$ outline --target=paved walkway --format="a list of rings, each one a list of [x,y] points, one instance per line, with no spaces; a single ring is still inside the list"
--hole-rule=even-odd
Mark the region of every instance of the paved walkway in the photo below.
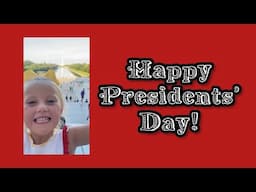
[[[64,115],[66,122],[66,124],[88,124],[89,113],[88,106],[88,101],[87,103],[83,102],[84,103],[78,102],[80,103],[70,102],[65,102],[63,117]]]
[[[89,88],[88,79],[85,79],[84,83],[80,81],[80,83],[74,82],[66,83],[61,85],[60,87],[65,100],[63,117],[65,118],[66,122],[67,125],[72,128],[72,126],[83,124],[89,124],[89,106],[88,108],[89,102]],[[75,154],[89,154],[89,149],[90,145],[86,145],[81,147],[77,147]],[[81,100],[80,93],[83,88],[85,89],[85,96],[83,102],[81,102]],[[69,95],[68,94],[73,96],[74,97],[70,100],[71,99],[65,99],[65,95]]]

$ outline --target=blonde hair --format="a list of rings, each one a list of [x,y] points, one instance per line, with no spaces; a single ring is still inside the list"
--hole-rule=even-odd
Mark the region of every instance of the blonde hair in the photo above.
[[[47,85],[51,87],[55,90],[56,94],[58,97],[60,101],[62,109],[64,110],[64,101],[61,91],[59,87],[56,83],[49,79],[44,77],[36,77],[33,79],[25,81],[24,86],[24,93],[25,95],[27,91],[31,85],[38,84],[42,84]]]

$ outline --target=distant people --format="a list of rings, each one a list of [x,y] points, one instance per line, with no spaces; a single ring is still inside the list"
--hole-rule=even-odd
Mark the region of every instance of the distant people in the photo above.
[[[69,129],[65,124],[65,120],[62,116],[64,105],[63,98],[60,90],[58,86],[52,81],[48,79],[41,77],[26,81],[24,85],[24,154],[74,154],[76,147],[89,144],[89,125],[76,126]]]
[[[83,88],[80,94],[81,94],[81,104],[83,102],[84,98],[85,91],[84,88]]]
[[[90,114],[90,103],[88,103],[88,113],[87,120],[89,120]]]

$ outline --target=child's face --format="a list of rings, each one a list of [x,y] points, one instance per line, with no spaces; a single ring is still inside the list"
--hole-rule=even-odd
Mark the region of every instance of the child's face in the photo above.
[[[30,130],[32,133],[43,136],[43,135],[50,134],[52,130],[56,127],[60,119],[60,117],[62,113],[63,107],[61,106],[61,102],[55,90],[52,86],[45,84],[33,84],[29,86],[24,95],[24,120],[26,125]]]

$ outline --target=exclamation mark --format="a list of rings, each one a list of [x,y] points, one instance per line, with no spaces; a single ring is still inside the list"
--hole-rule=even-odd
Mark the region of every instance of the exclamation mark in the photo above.
[[[192,123],[191,130],[195,132],[197,132],[199,129],[199,124],[198,126],[199,121],[199,117],[200,113],[199,111],[192,111],[191,114],[191,119]]]

